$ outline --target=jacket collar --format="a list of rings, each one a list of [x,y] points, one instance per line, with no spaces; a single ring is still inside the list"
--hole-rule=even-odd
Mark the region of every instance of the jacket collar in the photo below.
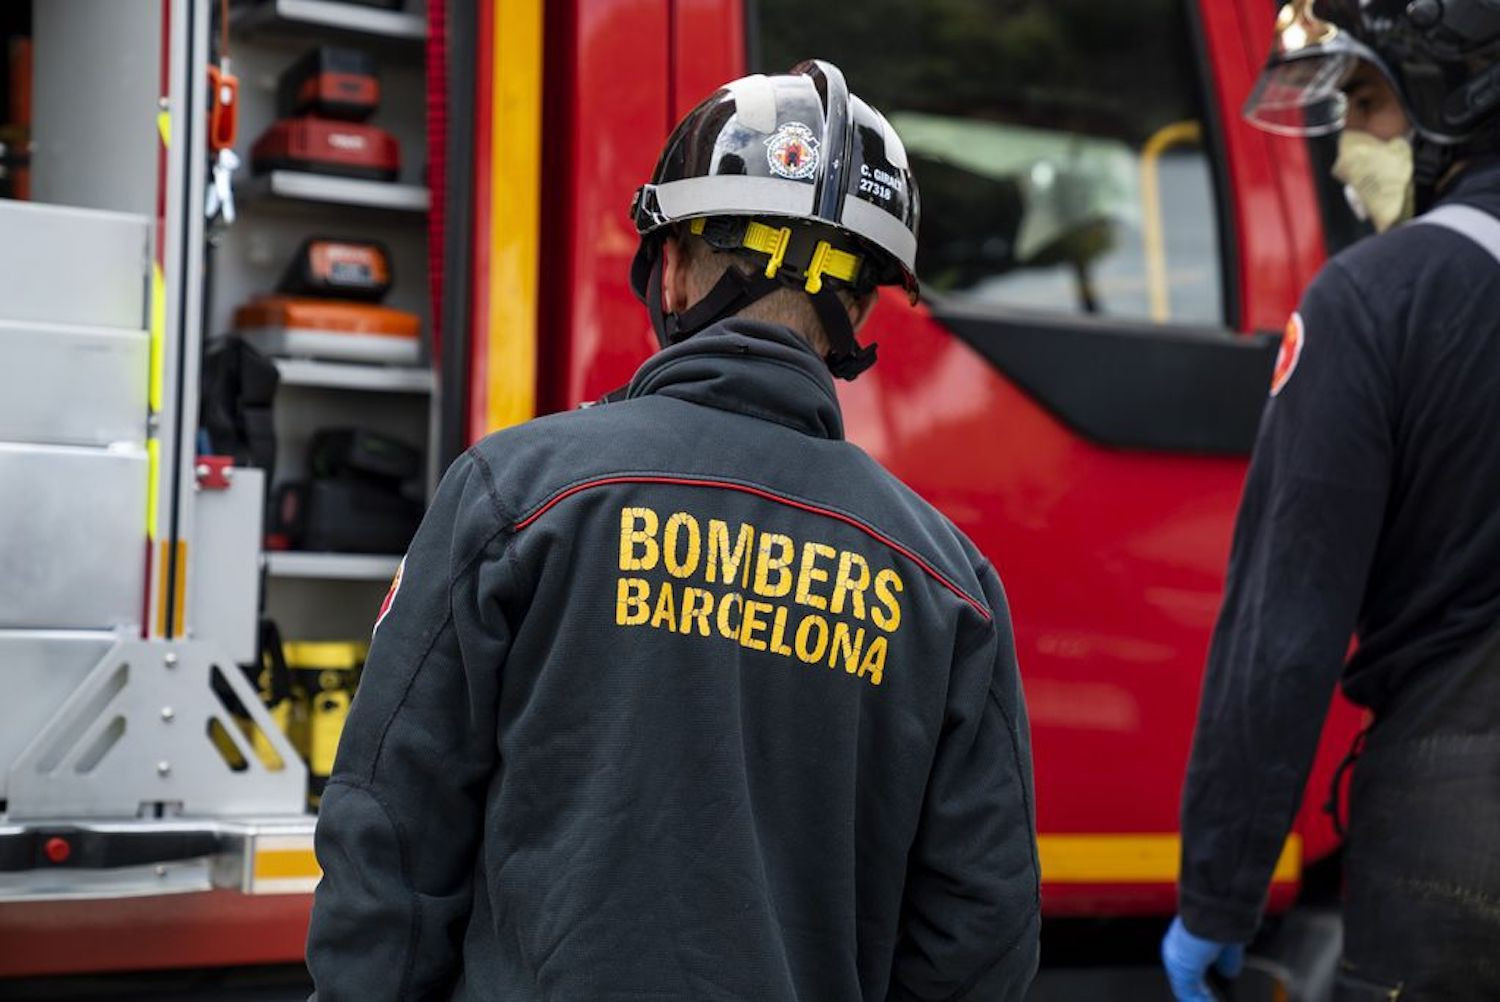
[[[1500,156],[1486,155],[1475,159],[1463,168],[1460,172],[1440,194],[1438,201],[1443,202],[1478,196],[1483,197],[1500,194]]]
[[[816,437],[841,440],[844,434],[841,412],[831,376],[825,363],[802,339],[786,327],[733,317],[711,326],[684,341],[664,349],[641,366],[628,386],[627,398],[657,394],[782,424]]]

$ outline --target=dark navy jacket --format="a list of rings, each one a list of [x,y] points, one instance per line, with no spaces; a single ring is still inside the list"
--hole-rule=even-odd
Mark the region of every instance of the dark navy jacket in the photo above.
[[[539,420],[486,438],[456,462],[442,482],[379,625],[318,820],[317,853],[324,870],[308,939],[318,999],[793,1000],[1020,999],[1036,967],[1039,908],[1029,738],[1005,599],[996,572],[948,521],[847,441],[827,367],[786,329],[732,320],[659,354],[638,371],[625,400]]]
[[[1490,680],[1487,699],[1474,696],[1498,670],[1482,663],[1487,637],[1500,625],[1500,288],[1500,264],[1466,236],[1433,225],[1408,225],[1355,245],[1332,260],[1309,288],[1294,323],[1303,337],[1300,352],[1285,352],[1291,374],[1265,410],[1236,529],[1225,602],[1213,640],[1183,806],[1182,916],[1191,932],[1223,941],[1246,941],[1255,931],[1271,874],[1302,795],[1331,697],[1340,678],[1349,698],[1374,710],[1384,740],[1445,730],[1475,732],[1495,727],[1499,677]],[[1500,216],[1500,164],[1472,166],[1442,198]],[[1353,633],[1359,648],[1345,662]]]

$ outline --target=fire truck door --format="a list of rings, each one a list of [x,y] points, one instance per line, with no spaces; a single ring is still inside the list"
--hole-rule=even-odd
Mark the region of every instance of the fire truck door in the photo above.
[[[1245,169],[1244,127],[1232,113],[1249,72],[1236,11],[1180,0],[1119,4],[1058,0],[920,5],[881,0],[850,8],[759,0],[746,3],[748,70],[778,72],[811,53],[838,62],[854,90],[885,112],[904,141],[922,194],[918,263],[926,309],[890,302],[870,325],[881,363],[842,395],[851,436],[957,522],[995,563],[1007,585],[1031,713],[1045,894],[1052,912],[1168,911],[1176,875],[1178,789],[1195,715],[1198,680],[1219,600],[1240,484],[1270,380],[1277,338],[1241,331],[1278,326],[1293,305],[1302,236],[1287,227],[1272,176]],[[1296,878],[1302,842],[1294,840],[1278,876],[1284,890]]]

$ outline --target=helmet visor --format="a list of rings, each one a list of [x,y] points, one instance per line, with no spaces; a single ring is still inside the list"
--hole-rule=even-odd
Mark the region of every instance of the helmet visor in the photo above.
[[[1338,131],[1344,126],[1348,102],[1343,90],[1358,64],[1358,58],[1351,52],[1311,52],[1300,56],[1268,65],[1259,78],[1244,107],[1244,116],[1255,126],[1271,133],[1290,136],[1318,136]]]

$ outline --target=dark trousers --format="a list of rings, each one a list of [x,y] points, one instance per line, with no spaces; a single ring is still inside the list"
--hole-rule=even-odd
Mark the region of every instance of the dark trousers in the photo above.
[[[1459,1002],[1500,999],[1500,734],[1430,736],[1381,745],[1373,740],[1355,766],[1350,796],[1349,829],[1346,852],[1345,945],[1335,1002],[1390,1000],[1401,1002]]]

